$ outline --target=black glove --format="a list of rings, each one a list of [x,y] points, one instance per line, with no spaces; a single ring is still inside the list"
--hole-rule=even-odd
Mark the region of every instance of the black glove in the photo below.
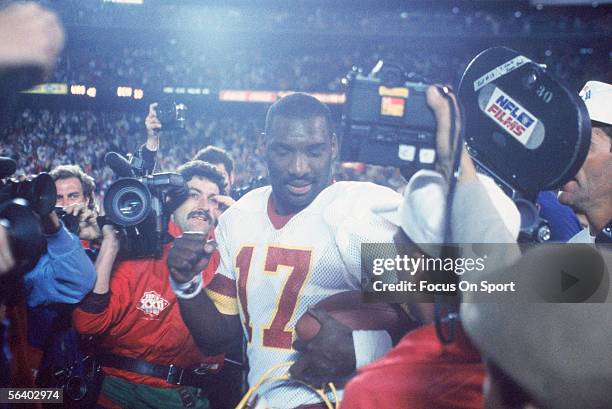
[[[306,343],[299,339],[294,342],[293,348],[301,353],[299,357],[289,370],[292,377],[315,386],[320,386],[332,381],[351,375],[356,370],[356,360],[353,340],[352,329],[336,320],[327,311],[320,309],[310,309],[307,313],[311,314],[321,325],[321,329],[313,339]]]

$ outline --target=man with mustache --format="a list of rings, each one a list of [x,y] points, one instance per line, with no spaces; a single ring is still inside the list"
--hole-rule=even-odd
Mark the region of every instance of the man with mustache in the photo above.
[[[74,312],[73,317],[74,327],[82,334],[98,336],[103,353],[100,358],[105,376],[98,404],[106,408],[124,407],[141,408],[177,408],[181,407],[208,408],[207,392],[210,385],[206,379],[205,373],[218,370],[223,360],[223,355],[207,356],[200,352],[182,319],[177,301],[169,281],[169,273],[165,263],[171,244],[166,244],[162,258],[121,261],[113,268],[120,244],[112,226],[104,226],[103,231],[104,236],[98,257],[97,268],[97,281],[94,289]],[[206,238],[215,223],[213,214],[217,206],[216,196],[225,193],[225,183],[223,175],[211,165],[201,161],[191,161],[176,169],[185,179],[188,189],[188,197],[172,214],[174,221],[183,232],[196,232]],[[203,281],[207,283],[211,278],[210,272],[203,272]]]

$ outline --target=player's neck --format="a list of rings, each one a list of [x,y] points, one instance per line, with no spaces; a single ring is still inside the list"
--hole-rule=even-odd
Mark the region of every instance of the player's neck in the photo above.
[[[267,208],[267,212],[270,220],[273,225],[276,229],[280,229],[286,225],[289,221],[295,214],[299,213],[299,210],[294,212],[288,211],[280,211],[274,198],[274,194],[271,194],[268,201]]]

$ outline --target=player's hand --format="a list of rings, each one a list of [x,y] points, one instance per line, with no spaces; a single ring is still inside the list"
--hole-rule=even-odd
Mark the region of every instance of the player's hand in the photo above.
[[[56,14],[32,2],[11,4],[0,12],[0,63],[0,67],[38,66],[42,68],[45,73],[49,73],[55,64],[56,60],[64,45],[65,38],[63,29]]]
[[[97,213],[93,210],[88,208],[86,204],[82,203],[83,204],[75,204],[67,206],[63,209],[66,213],[77,218],[79,222],[78,238],[82,240],[98,240],[103,236],[97,222]]]
[[[351,328],[339,322],[322,309],[311,309],[307,311],[320,322],[321,328],[315,337],[308,342],[296,340],[293,345],[294,349],[301,352],[298,359],[290,368],[290,373],[292,377],[318,387],[326,383],[352,374],[356,368],[356,359]]]
[[[157,116],[156,110],[158,103],[156,102],[149,105],[149,111],[147,116],[145,119],[145,125],[147,132],[147,137],[146,148],[152,151],[156,151],[158,147],[159,141],[159,130],[163,127]]]
[[[10,271],[15,267],[16,263],[14,256],[11,250],[9,234],[6,228],[0,224],[0,275],[1,275]]]
[[[210,241],[206,242],[206,235],[198,232],[186,232],[181,236],[174,240],[173,246],[169,252],[167,259],[167,265],[171,275],[176,282],[183,283],[192,279],[196,274],[200,274],[208,265],[210,258],[216,247],[215,243]]]

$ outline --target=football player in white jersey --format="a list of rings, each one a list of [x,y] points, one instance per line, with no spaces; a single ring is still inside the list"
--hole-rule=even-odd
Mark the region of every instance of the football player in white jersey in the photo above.
[[[303,94],[291,94],[270,107],[261,146],[272,185],[251,191],[222,215],[216,232],[220,261],[215,278],[203,292],[199,271],[206,267],[213,246],[200,235],[189,232],[176,241],[168,260],[173,287],[180,301],[183,318],[202,350],[210,354],[224,351],[228,343],[238,335],[239,323],[248,342],[249,384],[253,386],[267,369],[286,361],[296,361],[291,370],[291,376],[317,385],[351,375],[356,368],[380,357],[392,345],[386,331],[353,331],[328,316],[321,316],[322,329],[309,343],[300,343],[300,353],[294,349],[295,323],[309,307],[334,294],[360,289],[361,271],[361,244],[371,242],[392,243],[397,227],[371,211],[374,203],[397,200],[398,194],[390,189],[365,182],[332,182],[332,165],[339,147],[333,130],[329,108],[314,98]],[[269,407],[293,408],[322,402],[319,397],[297,383],[287,382],[262,388],[259,393]]]

